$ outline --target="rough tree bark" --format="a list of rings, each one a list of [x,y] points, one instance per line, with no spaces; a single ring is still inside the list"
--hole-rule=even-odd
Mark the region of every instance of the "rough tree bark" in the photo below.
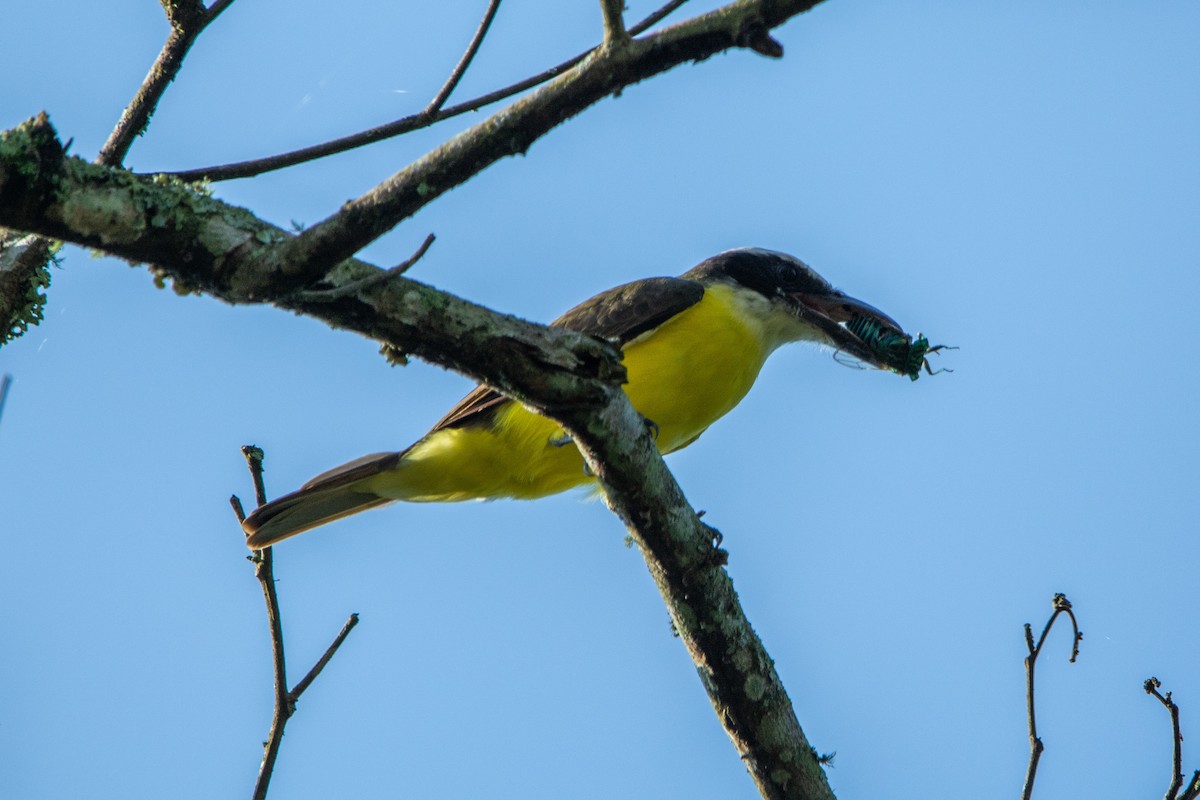
[[[564,424],[602,484],[608,505],[622,518],[642,552],[721,720],[764,798],[832,798],[818,757],[808,744],[770,658],[742,612],[723,563],[716,532],[701,522],[663,463],[643,423],[619,388],[624,375],[617,351],[607,342],[518,320],[474,304],[355,259],[354,254],[448,190],[468,180],[499,159],[523,152],[540,136],[609,95],[673,67],[741,46],[775,58],[783,53],[768,31],[818,3],[795,0],[742,0],[638,39],[627,35],[618,4],[604,0],[604,42],[570,71],[459,135],[297,236],[173,178],[146,176],[68,156],[45,115],[0,135],[0,226],[94,249],[147,266],[159,280],[170,280],[178,291],[208,294],[231,303],[270,303],[379,340],[392,355],[409,354],[446,366],[491,385]]]

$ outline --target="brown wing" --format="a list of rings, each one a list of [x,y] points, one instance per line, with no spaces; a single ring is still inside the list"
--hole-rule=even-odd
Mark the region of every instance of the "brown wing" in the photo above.
[[[615,341],[621,345],[654,328],[700,301],[704,293],[703,285],[695,281],[678,278],[651,278],[628,283],[603,292],[576,306],[551,323],[551,327],[559,327]],[[434,425],[430,433],[441,429],[488,424],[499,408],[510,401],[500,393],[483,384],[475,388]]]
[[[474,424],[479,425],[487,423],[501,406],[510,400],[484,384],[477,386],[463,398],[440,420],[431,429],[429,433],[448,428],[460,427]]]
[[[653,329],[700,301],[704,293],[703,285],[695,281],[678,278],[650,278],[629,283],[603,292],[573,308],[554,321],[551,325],[603,338],[614,340],[623,345],[643,333]]]

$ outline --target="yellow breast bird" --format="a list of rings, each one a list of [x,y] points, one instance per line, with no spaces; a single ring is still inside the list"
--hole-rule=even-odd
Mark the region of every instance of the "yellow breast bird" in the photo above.
[[[868,364],[916,378],[928,352],[935,351],[920,334],[915,341],[884,313],[839,291],[802,261],[784,253],[745,247],[715,255],[677,278],[648,278],[608,290],[573,308],[551,325],[613,340],[622,347],[629,400],[654,431],[659,450],[665,455],[690,445],[714,422],[735,407],[749,391],[769,354],[787,342],[810,341],[829,346]],[[298,490],[259,507],[243,522],[249,547],[258,549],[339,518],[394,501],[441,502],[503,498],[535,499],[593,482],[576,447],[558,424],[482,385],[471,392],[418,441],[402,451],[368,455],[317,476]]]

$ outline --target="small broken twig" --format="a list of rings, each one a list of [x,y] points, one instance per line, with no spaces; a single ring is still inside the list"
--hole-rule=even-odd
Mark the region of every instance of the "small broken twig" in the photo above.
[[[365,278],[328,290],[312,290],[296,292],[295,298],[305,302],[330,302],[360,293],[365,290],[385,283],[395,277],[402,275],[423,257],[436,238],[431,232],[414,254],[396,266],[380,271]]]
[[[297,700],[326,666],[358,621],[358,613],[352,613],[337,636],[305,677],[291,691],[287,689],[286,666],[280,609],[275,586],[272,549],[268,547],[254,552],[250,559],[255,565],[255,575],[263,589],[271,635],[275,699],[272,721],[253,795],[253,800],[265,800],[286,723],[295,711]],[[266,503],[266,495],[263,480],[263,450],[250,444],[241,448],[252,474],[258,506]],[[240,525],[246,516],[240,499],[235,495],[229,499]]]
[[[1024,659],[1026,676],[1028,729],[1031,752],[1022,795],[1023,800],[1030,800],[1038,765],[1044,746],[1037,732],[1034,697],[1034,674],[1036,661],[1054,623],[1060,614],[1065,613],[1070,617],[1073,627],[1073,646],[1069,661],[1074,664],[1079,652],[1079,643],[1082,638],[1069,600],[1061,593],[1056,593],[1053,599],[1053,611],[1035,645],[1030,624],[1026,622],[1024,629],[1029,655]]]

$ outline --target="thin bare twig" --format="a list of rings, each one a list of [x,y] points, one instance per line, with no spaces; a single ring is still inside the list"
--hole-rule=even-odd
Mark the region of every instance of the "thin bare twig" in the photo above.
[[[206,25],[213,21],[230,6],[232,5],[235,0],[217,0],[206,10],[207,20]]]
[[[12,378],[11,374],[5,374],[1,380],[0,378],[0,418],[2,418],[3,411],[6,399],[12,382]]]
[[[470,179],[494,162],[526,153],[533,142],[593,104],[651,76],[728,49],[746,47],[765,48],[770,28],[819,4],[823,0],[737,0],[724,6],[620,47],[603,47],[584,63],[519,102],[512,103],[456,135],[358,197],[342,204],[335,213],[276,245],[257,266],[272,276],[275,288],[299,289],[320,279],[332,268],[349,258],[448,191]]]
[[[647,30],[672,13],[687,2],[689,0],[671,0],[653,12],[641,21],[628,29],[629,36],[635,36]]]
[[[1182,768],[1182,737],[1180,725],[1180,711],[1178,705],[1174,703],[1171,692],[1160,693],[1161,683],[1155,676],[1144,681],[1144,688],[1147,693],[1157,698],[1168,711],[1171,717],[1173,741],[1172,779],[1163,800],[1194,800],[1200,792],[1200,771],[1195,772],[1186,789],[1180,794],[1184,778]]]
[[[188,182],[205,180],[211,182],[247,178],[337,154],[432,126],[438,122],[480,109],[535,87],[562,74],[576,65],[593,52],[593,48],[535,75],[506,87],[479,96],[466,102],[440,109],[432,115],[425,110],[370,129],[315,145],[272,156],[222,165],[165,173]],[[672,0],[629,29],[629,36],[635,36],[647,30],[685,4],[688,0]]]
[[[1082,638],[1069,600],[1063,594],[1059,593],[1053,597],[1053,611],[1035,645],[1030,624],[1026,622],[1024,629],[1029,654],[1025,659],[1025,666],[1027,689],[1027,711],[1029,735],[1031,752],[1022,795],[1023,800],[1030,800],[1038,765],[1044,746],[1037,732],[1034,698],[1034,676],[1036,661],[1054,623],[1060,614],[1066,613],[1071,620],[1073,627],[1073,646],[1069,661],[1074,664],[1079,652],[1079,643]]]
[[[255,551],[251,559],[255,565],[255,573],[264,594],[271,639],[274,682],[274,709],[270,729],[253,795],[254,800],[265,798],[281,743],[284,727],[293,710],[288,698],[284,645],[281,616],[273,572],[273,556],[271,548]],[[255,446],[242,446],[242,452],[250,469],[255,489],[257,505],[261,506],[267,502],[263,478],[263,450]],[[239,523],[244,520],[244,514],[238,513]],[[240,500],[235,506],[235,511],[240,510]]]
[[[358,624],[359,618],[358,613],[352,613],[341,630],[327,649],[310,670],[296,685],[289,693],[289,699],[293,710],[298,699],[318,676],[336,653],[351,631]]]
[[[499,7],[501,0],[491,0],[481,21],[468,47],[445,83],[421,114],[428,116],[435,115],[443,106],[446,101],[457,86],[475,56],[487,33]]]
[[[287,688],[286,665],[280,608],[275,587],[272,548],[254,551],[251,561],[255,564],[255,575],[263,589],[271,635],[275,697],[272,721],[253,795],[253,800],[265,800],[277,758],[287,720],[294,714],[297,700],[316,678],[336,653],[350,632],[358,624],[358,614],[353,612],[329,647],[305,676],[290,692]],[[242,446],[242,452],[248,463],[254,484],[257,504],[261,506],[267,502],[263,477],[263,451],[256,446]],[[246,518],[240,499],[235,495],[229,499],[239,523]]]
[[[419,248],[408,259],[393,267],[378,272],[360,280],[329,290],[317,290],[296,292],[296,300],[303,302],[329,302],[360,293],[364,290],[384,284],[396,277],[402,275],[423,257],[436,238],[434,234],[430,233]]]

